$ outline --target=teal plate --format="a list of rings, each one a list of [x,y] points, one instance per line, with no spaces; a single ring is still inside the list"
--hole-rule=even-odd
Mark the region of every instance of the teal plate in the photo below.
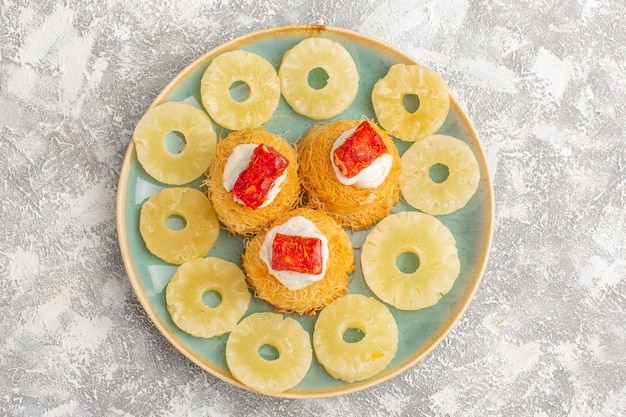
[[[299,385],[276,396],[287,398],[317,398],[346,394],[373,386],[389,379],[410,368],[431,352],[454,326],[466,310],[480,283],[486,266],[493,234],[494,202],[492,185],[484,152],[474,127],[455,99],[451,97],[451,107],[446,121],[438,133],[454,136],[469,144],[480,166],[481,179],[478,190],[465,207],[454,213],[438,217],[451,231],[456,239],[461,263],[461,272],[451,291],[434,306],[418,311],[402,311],[388,306],[396,319],[399,330],[399,344],[396,356],[383,372],[365,381],[348,383],[332,378],[314,358],[308,374]],[[225,347],[228,335],[206,339],[193,337],[179,330],[172,321],[166,309],[164,289],[176,270],[176,266],[165,263],[148,252],[139,232],[139,214],[142,203],[153,194],[167,186],[151,178],[137,161],[134,145],[131,139],[121,170],[117,198],[117,226],[121,253],[132,286],[146,313],[169,342],[194,363],[216,377],[241,388],[248,389],[232,377],[225,360]],[[416,63],[412,58],[377,40],[348,30],[318,26],[288,26],[252,33],[223,44],[200,57],[175,77],[155,99],[151,107],[167,101],[184,101],[202,108],[199,89],[201,76],[214,57],[231,50],[242,49],[262,55],[278,69],[284,53],[303,39],[313,36],[323,36],[340,43],[349,51],[356,63],[360,77],[359,92],[352,106],[333,119],[349,119],[374,118],[370,96],[374,83],[386,74],[393,63]],[[318,121],[295,114],[282,97],[274,116],[266,125],[266,129],[293,143]],[[241,265],[243,242],[240,237],[230,236],[222,229],[216,244],[207,256],[216,256]],[[355,251],[357,268],[349,286],[349,292],[373,296],[364,282],[360,268],[360,249],[369,230],[349,232]],[[268,303],[253,298],[247,313],[272,310]],[[295,317],[311,335],[315,317]],[[401,154],[412,144],[395,140]],[[222,138],[229,132],[214,123],[218,137]],[[401,202],[394,211],[415,210]],[[201,178],[187,185],[200,189]]]

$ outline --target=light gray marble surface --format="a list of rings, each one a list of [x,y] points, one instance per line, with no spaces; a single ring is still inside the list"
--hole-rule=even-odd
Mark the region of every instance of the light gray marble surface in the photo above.
[[[3,0],[0,11],[0,416],[368,416],[617,416],[626,415],[626,4],[623,0],[507,1],[359,1],[335,0],[286,2],[274,0],[146,1],[41,1]],[[333,398],[302,401],[278,399],[249,393],[219,381],[188,361],[157,332],[134,296],[121,260],[115,226],[115,197],[120,166],[135,125],[156,94],[185,66],[210,48],[251,31],[298,22],[349,28],[381,39],[441,73],[474,122],[488,155],[496,194],[496,217],[493,250],[484,280],[469,310],[451,334],[424,360],[398,377],[368,390]]]

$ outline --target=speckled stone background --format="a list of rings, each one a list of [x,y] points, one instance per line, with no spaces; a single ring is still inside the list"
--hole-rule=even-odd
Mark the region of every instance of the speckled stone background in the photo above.
[[[304,1],[251,0],[177,1],[45,1],[3,0],[0,7],[0,417],[9,416],[501,416],[621,416],[626,414],[626,4],[623,0],[505,1],[356,1],[338,0]],[[135,298],[122,263],[116,236],[115,205],[118,171],[135,125],[156,94],[185,66],[210,48],[250,31],[299,22],[348,28],[379,38],[440,72],[474,121],[489,158],[496,195],[496,224],[492,254],[483,282],[469,310],[451,334],[427,358],[400,376],[366,391],[334,398],[302,401],[276,399],[250,393],[223,383],[189,362],[158,333]]]

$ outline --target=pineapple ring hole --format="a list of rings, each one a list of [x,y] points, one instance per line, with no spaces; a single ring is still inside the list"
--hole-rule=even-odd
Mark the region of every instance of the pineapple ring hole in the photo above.
[[[251,91],[249,85],[243,81],[239,80],[234,82],[229,88],[229,92],[232,99],[236,101],[241,103],[248,99]]]
[[[308,74],[307,82],[310,87],[316,90],[320,90],[325,87],[328,83],[329,76],[328,72],[324,69],[320,67],[316,67],[311,70]]]
[[[168,152],[174,155],[180,154],[183,150],[187,144],[184,134],[178,131],[169,131],[165,136],[165,147]]]
[[[420,105],[420,100],[418,95],[410,93],[403,95],[402,102],[403,106],[405,110],[412,114],[416,112],[419,109]]]
[[[441,163],[437,163],[430,167],[429,172],[429,177],[434,183],[440,184],[446,181],[450,175],[450,171],[448,166]]]
[[[279,350],[274,346],[270,344],[264,344],[258,349],[258,353],[261,358],[267,361],[273,361],[277,360],[280,356]]]
[[[202,303],[208,307],[211,308],[215,308],[219,306],[221,304],[222,300],[222,296],[218,291],[214,290],[207,290],[202,296]]]
[[[359,342],[365,337],[365,333],[360,329],[355,327],[351,327],[347,329],[346,329],[342,336],[343,341],[350,344]]]
[[[419,257],[416,252],[410,251],[405,251],[399,255],[396,259],[396,266],[401,273],[408,274],[412,274],[419,269],[420,261]]]
[[[176,231],[180,231],[186,228],[187,224],[187,223],[186,219],[182,216],[177,214],[173,214],[168,217],[165,222],[166,226],[169,230]]]

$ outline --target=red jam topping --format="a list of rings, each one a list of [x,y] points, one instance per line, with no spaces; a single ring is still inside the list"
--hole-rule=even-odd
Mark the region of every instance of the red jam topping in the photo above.
[[[355,130],[345,141],[342,145],[335,149],[333,161],[341,173],[348,178],[352,178],[370,165],[376,159],[387,152],[387,147],[379,134],[373,128],[368,121],[364,121],[359,124]]]
[[[286,235],[277,233],[272,244],[272,258],[271,265],[274,270],[279,271],[291,271],[316,275],[322,273],[322,240],[318,238],[293,235]]]
[[[266,198],[269,191],[278,177],[280,177],[287,167],[289,162],[284,156],[271,147],[260,143],[254,150],[249,165],[239,175],[233,187],[232,191],[239,199],[243,204],[252,209],[255,209],[262,205]]]

